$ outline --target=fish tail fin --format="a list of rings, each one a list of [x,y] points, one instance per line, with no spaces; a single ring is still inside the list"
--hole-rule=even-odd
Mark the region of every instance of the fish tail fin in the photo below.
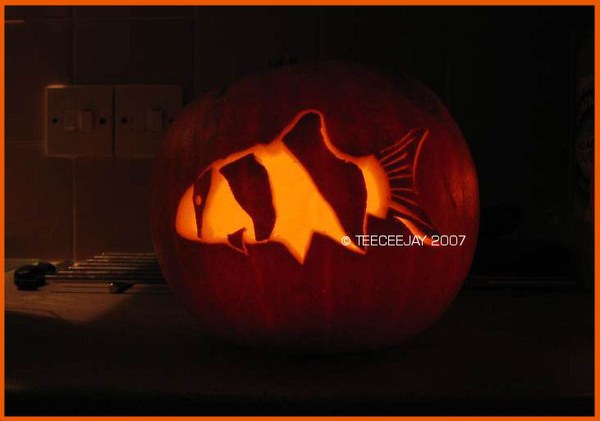
[[[375,155],[388,177],[391,197],[389,207],[392,217],[405,225],[413,235],[426,236],[425,244],[431,245],[431,236],[438,233],[428,216],[421,207],[415,181],[415,171],[417,159],[422,145],[429,132],[427,129],[413,129],[397,141],[380,151]]]

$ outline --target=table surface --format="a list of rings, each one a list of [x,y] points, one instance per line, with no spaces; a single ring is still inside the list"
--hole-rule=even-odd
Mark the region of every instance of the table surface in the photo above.
[[[165,286],[135,287],[123,294],[108,294],[103,288],[50,285],[34,292],[18,291],[12,282],[13,272],[5,272],[6,335],[6,415],[185,415],[236,414],[457,415],[521,415],[588,414],[593,411],[594,373],[593,294],[580,290],[528,288],[463,289],[447,312],[432,328],[400,347],[360,353],[323,356],[266,353],[222,343],[203,334],[189,314]]]

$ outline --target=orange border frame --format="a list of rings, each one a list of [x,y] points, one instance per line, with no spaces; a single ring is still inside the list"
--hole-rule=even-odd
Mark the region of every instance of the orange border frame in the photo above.
[[[77,2],[61,0],[0,0],[0,20],[2,24],[0,31],[0,40],[5,41],[5,23],[4,6],[23,5],[53,5],[58,6],[89,5],[133,5],[138,6],[153,5],[320,5],[455,5],[506,6],[510,5],[525,6],[529,5],[576,6],[594,6],[595,27],[600,18],[600,5],[599,0],[427,0],[329,0],[178,0],[168,3],[164,0],[81,0]],[[9,417],[5,416],[4,320],[4,288],[0,288],[0,300],[1,304],[0,323],[0,420],[17,420],[21,421],[38,420],[91,420],[95,421],[106,420],[145,420],[150,417]],[[0,273],[5,274],[4,225],[5,218],[4,151],[4,140],[0,149],[0,219],[2,223],[0,227]],[[595,238],[595,280],[600,276],[600,266],[597,262],[600,254],[599,240],[600,228],[597,223],[600,212],[597,201],[600,186],[598,173],[595,169],[594,178],[595,216]],[[5,50],[5,43],[0,42],[0,94],[3,99],[0,103],[0,133],[5,133]],[[197,416],[195,417],[151,417],[155,419],[202,420],[225,421],[242,418],[234,417]],[[600,296],[600,288],[595,288],[595,337],[594,342],[596,351],[600,342],[599,328],[600,320],[597,303]],[[421,421],[440,419],[463,419],[476,417],[424,417],[418,416],[404,417],[397,416],[385,418]],[[598,398],[600,365],[595,361],[595,381],[594,414],[598,413]],[[269,418],[280,419],[288,419],[296,421],[323,420],[347,417],[307,417],[277,416]],[[600,38],[599,33],[595,28],[594,41],[594,66],[597,70],[600,59],[598,55]],[[516,420],[520,419],[530,421],[546,419],[550,417],[511,417],[484,417],[499,420]],[[598,112],[596,107],[595,114],[595,138],[599,137]],[[600,148],[595,147],[595,163],[600,161]],[[243,417],[248,420],[259,420],[267,417]],[[597,89],[594,94],[594,100],[597,105],[599,96]],[[580,419],[596,419],[596,415],[589,417],[576,417]],[[595,72],[594,83],[598,87],[598,76]],[[555,418],[569,418],[567,417],[551,417]]]

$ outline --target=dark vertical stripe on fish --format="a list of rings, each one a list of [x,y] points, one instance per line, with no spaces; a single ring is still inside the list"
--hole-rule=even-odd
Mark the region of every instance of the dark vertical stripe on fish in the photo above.
[[[224,176],[228,182],[234,196],[240,205],[249,215],[253,222],[256,240],[261,241],[269,238],[274,227],[276,214],[273,204],[272,194],[267,171],[256,159],[254,154],[249,154],[222,167],[220,171]]]
[[[197,231],[198,238],[201,238],[202,228],[203,212],[206,204],[206,200],[211,183],[212,175],[212,170],[207,171],[196,180],[194,184],[193,198]],[[196,201],[197,196],[200,198],[200,202],[198,204]]]
[[[301,118],[283,140],[286,145],[307,170],[315,184],[325,199],[332,207],[336,213],[344,230],[350,235],[363,234],[363,226],[366,210],[367,193],[364,178],[361,170],[355,164],[339,159],[327,148],[321,133],[321,123],[319,115],[315,113],[308,113]]]

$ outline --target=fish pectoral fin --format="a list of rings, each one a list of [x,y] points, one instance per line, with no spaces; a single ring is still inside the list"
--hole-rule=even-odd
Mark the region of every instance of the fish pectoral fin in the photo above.
[[[238,251],[246,255],[249,254],[245,244],[243,236],[247,228],[242,228],[237,231],[228,235],[227,238],[229,246]]]

